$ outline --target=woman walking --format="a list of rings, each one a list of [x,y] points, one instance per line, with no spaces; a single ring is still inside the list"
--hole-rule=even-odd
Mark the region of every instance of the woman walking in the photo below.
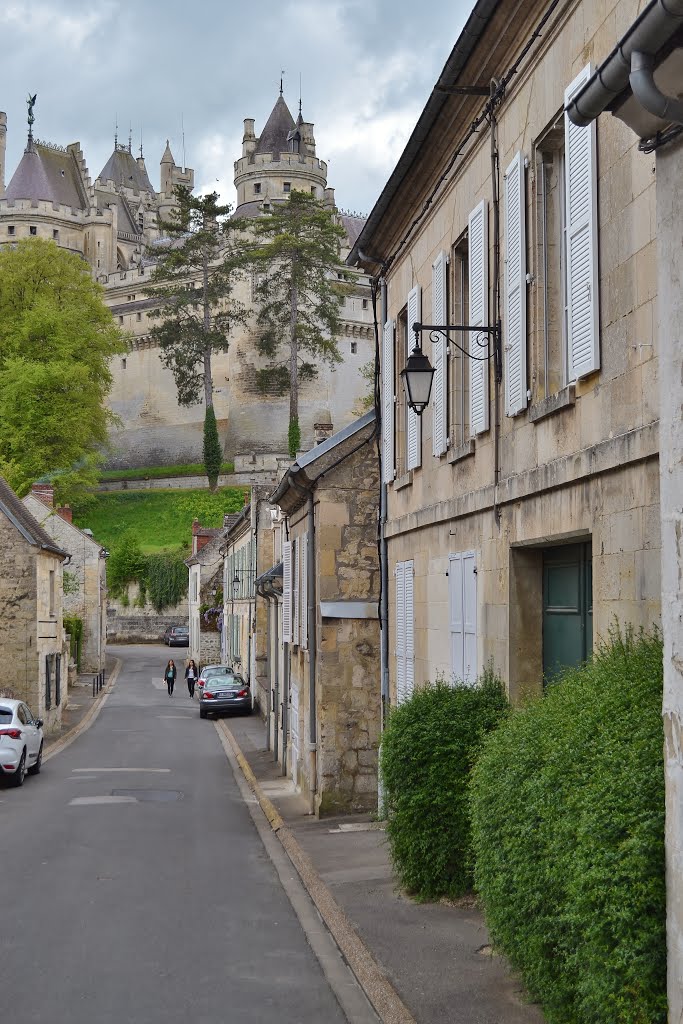
[[[169,659],[165,670],[164,677],[168,690],[169,697],[173,695],[173,690],[177,672],[173,659]]]
[[[198,673],[195,661],[191,659],[186,669],[185,673],[190,699],[193,699],[196,681],[198,677]]]

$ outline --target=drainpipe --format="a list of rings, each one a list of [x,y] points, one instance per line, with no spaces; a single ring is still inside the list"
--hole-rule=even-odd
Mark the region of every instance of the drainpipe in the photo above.
[[[313,811],[317,790],[317,716],[316,693],[317,655],[317,632],[315,578],[315,523],[313,495],[309,492],[308,501],[308,550],[306,559],[308,604],[307,613],[309,666],[309,786]]]
[[[389,704],[389,641],[388,618],[388,588],[389,584],[388,549],[385,533],[388,511],[388,490],[383,469],[384,452],[382,448],[380,471],[380,520],[379,524],[380,538],[380,605],[379,609],[380,625],[380,732],[384,731]],[[386,280],[383,276],[380,280],[380,314],[382,331],[388,315],[387,288]],[[384,817],[384,803],[381,779],[378,774],[378,817]]]
[[[267,664],[266,673],[268,682],[266,702],[266,749],[271,750],[270,737],[270,732],[272,705],[272,668],[271,645],[271,595],[264,590],[263,585],[257,585],[255,588],[257,594],[263,598],[267,604],[267,637],[266,652]]]
[[[631,68],[629,80],[634,95],[644,109],[663,120],[683,125],[683,102],[661,92],[655,83],[653,75],[654,67],[654,58],[650,55],[634,50],[631,55]]]

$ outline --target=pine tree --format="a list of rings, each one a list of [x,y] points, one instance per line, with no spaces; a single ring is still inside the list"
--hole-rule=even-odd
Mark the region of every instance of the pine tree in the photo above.
[[[185,185],[174,188],[177,207],[169,221],[162,221],[160,226],[166,237],[150,248],[149,254],[156,262],[148,293],[159,302],[149,316],[160,321],[150,332],[160,348],[162,363],[173,371],[179,403],[188,407],[204,400],[207,409],[213,405],[212,369],[211,362],[213,352],[227,351],[230,327],[246,321],[246,309],[232,296],[244,258],[244,250],[240,242],[240,222],[228,219],[231,209],[230,205],[219,205],[217,192],[197,198]]]
[[[300,433],[299,422],[299,391],[301,383],[316,377],[318,369],[315,361],[324,361],[332,365],[341,361],[336,339],[340,329],[340,308],[349,289],[344,283],[349,276],[340,267],[341,243],[345,236],[344,229],[334,220],[334,215],[309,193],[293,190],[288,201],[274,206],[270,214],[251,223],[256,240],[251,262],[256,275],[255,293],[261,304],[257,317],[259,353],[270,360],[269,365],[257,373],[261,390],[283,395],[289,393],[289,438],[290,456],[294,458]]]

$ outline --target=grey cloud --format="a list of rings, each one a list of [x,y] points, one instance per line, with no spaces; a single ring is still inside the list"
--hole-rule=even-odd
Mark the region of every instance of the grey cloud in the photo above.
[[[315,0],[263,0],[256,4],[201,0],[189,8],[185,0],[142,0],[134,5],[121,0],[17,0],[0,8],[4,58],[0,71],[0,108],[8,112],[8,179],[19,159],[26,137],[26,94],[37,91],[36,136],[62,144],[80,140],[92,176],[100,172],[112,149],[115,119],[118,114],[120,142],[128,139],[129,122],[133,127],[133,146],[136,151],[142,126],[145,156],[153,183],[158,180],[158,163],[168,136],[177,161],[182,158],[180,124],[184,119],[187,162],[197,170],[197,181],[232,183],[232,161],[238,156],[243,117],[254,117],[261,128],[277,96],[281,68],[285,68],[285,97],[295,114],[302,73],[304,116],[315,123],[322,159],[330,158],[329,178],[341,206],[368,212],[387,178],[472,5],[472,0],[427,0],[418,8],[404,0]],[[220,167],[204,156],[210,137],[222,139]]]

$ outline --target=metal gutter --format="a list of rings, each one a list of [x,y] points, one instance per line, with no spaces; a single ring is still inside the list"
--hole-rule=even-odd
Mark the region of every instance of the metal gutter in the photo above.
[[[683,25],[683,0],[651,0],[650,4],[641,12],[616,47],[567,106],[566,111],[571,121],[578,126],[585,127],[602,113],[631,85],[632,61],[633,55],[638,53],[653,56],[662,48]]]
[[[450,54],[397,164],[367,220],[346,261],[347,265],[354,266],[359,258],[359,250],[372,248],[372,237],[385,215],[416,157],[421,150],[444,106],[450,98],[448,90],[454,86],[485,30],[491,17],[499,5],[500,0],[478,0]]]

